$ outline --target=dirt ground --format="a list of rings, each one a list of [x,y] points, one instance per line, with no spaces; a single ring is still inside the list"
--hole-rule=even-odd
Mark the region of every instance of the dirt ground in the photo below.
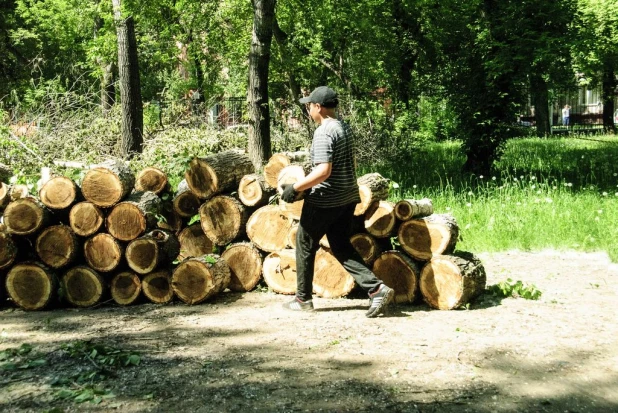
[[[108,305],[92,309],[60,309],[42,312],[25,312],[12,308],[0,310],[0,351],[27,343],[33,346],[32,353],[46,359],[46,364],[36,367],[0,372],[0,412],[65,412],[98,411],[123,412],[383,412],[618,412],[618,265],[612,264],[604,253],[547,252],[535,253],[512,252],[480,255],[486,268],[490,285],[509,278],[534,283],[544,294],[539,302],[512,298],[500,299],[487,295],[468,310],[438,311],[421,304],[394,307],[387,318],[365,319],[366,298],[315,299],[317,312],[300,314],[282,311],[280,304],[290,298],[266,292],[224,293],[213,301],[196,306],[142,304],[124,308]],[[50,385],[57,376],[93,367],[86,361],[73,359],[59,346],[79,340],[89,340],[140,353],[140,365],[116,369],[116,376],[100,384],[116,395],[97,404],[57,399],[58,389]]]

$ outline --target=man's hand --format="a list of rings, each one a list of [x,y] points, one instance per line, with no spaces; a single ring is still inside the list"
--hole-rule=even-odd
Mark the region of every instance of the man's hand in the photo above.
[[[292,203],[296,201],[297,196],[297,192],[294,188],[293,184],[284,184],[280,187],[282,187],[283,191],[281,195],[281,199],[285,202],[288,203]]]

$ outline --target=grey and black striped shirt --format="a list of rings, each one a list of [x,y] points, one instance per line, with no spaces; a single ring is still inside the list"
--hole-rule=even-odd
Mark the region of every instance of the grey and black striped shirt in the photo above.
[[[360,202],[359,190],[356,178],[354,160],[354,147],[353,138],[348,126],[344,122],[333,119],[326,120],[315,130],[311,150],[311,158],[314,167],[321,163],[332,163],[331,175],[323,182],[313,187],[306,199],[309,204],[321,207],[336,207]]]

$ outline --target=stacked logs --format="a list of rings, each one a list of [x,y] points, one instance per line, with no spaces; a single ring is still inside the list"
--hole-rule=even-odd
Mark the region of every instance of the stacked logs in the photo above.
[[[263,279],[271,290],[283,294],[295,294],[296,285],[295,236],[304,200],[302,196],[289,205],[276,196],[283,184],[296,182],[310,172],[309,152],[278,153],[272,156],[261,174],[256,173],[248,156],[240,151],[233,150],[192,159],[175,193],[171,192],[165,173],[155,168],[146,168],[135,177],[124,163],[110,161],[89,169],[79,185],[64,177],[54,177],[44,184],[37,199],[4,184],[0,189],[0,207],[4,209],[3,223],[0,227],[0,275],[4,273],[8,296],[23,309],[40,309],[54,302],[56,291],[74,306],[94,306],[109,295],[119,305],[135,303],[142,295],[154,303],[168,303],[175,297],[188,304],[200,303],[228,289],[239,292],[251,291]],[[460,230],[453,216],[434,213],[431,199],[389,201],[389,180],[375,172],[358,178],[360,201],[355,210],[357,232],[351,237],[352,244],[369,267],[388,285],[395,289],[397,303],[413,303],[421,295],[431,307],[443,309],[457,308],[473,300],[485,288],[485,272],[479,260],[471,254],[454,253]],[[316,295],[328,298],[347,296],[356,284],[330,251],[328,241],[323,239],[316,257],[314,287]],[[9,199],[3,207],[3,191]]]

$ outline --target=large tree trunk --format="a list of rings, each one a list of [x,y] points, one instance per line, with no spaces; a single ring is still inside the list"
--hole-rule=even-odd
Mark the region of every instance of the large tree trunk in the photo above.
[[[220,255],[227,262],[230,267],[231,273],[231,281],[229,286],[230,290],[240,292],[246,292],[251,290],[257,285],[261,278],[263,261],[262,253],[251,243],[245,242],[230,244],[230,246]]]
[[[56,225],[45,228],[37,238],[36,243],[36,251],[42,262],[54,269],[60,268],[68,265],[76,259],[78,252],[79,244],[76,236],[68,226],[64,225]]]
[[[288,234],[294,223],[293,219],[285,212],[275,205],[268,205],[258,209],[252,214],[247,222],[246,229],[249,239],[259,248],[264,251],[273,252],[284,249],[287,245]]]
[[[415,301],[419,283],[420,269],[417,263],[400,251],[386,251],[379,256],[374,263],[373,267],[373,271],[379,279],[383,280],[385,284],[395,290],[395,296],[394,301],[397,303],[411,303]]]
[[[137,46],[133,17],[121,18],[120,0],[112,0],[114,12],[114,18],[117,32],[118,54],[119,80],[122,109],[122,135],[121,148],[124,158],[131,158],[136,153],[142,153],[143,135],[143,114]]]
[[[430,259],[435,255],[448,254],[454,251],[459,234],[459,228],[454,217],[447,214],[434,214],[427,217],[406,221],[400,225],[398,233],[398,241],[405,252],[415,259],[422,261],[426,261]]]
[[[256,169],[262,168],[263,163],[271,156],[269,97],[268,89],[270,53],[273,30],[273,25],[276,0],[252,0],[253,8],[253,25],[252,40],[249,58],[249,77],[248,98],[250,119],[249,124],[249,155]]]
[[[243,176],[255,172],[255,168],[247,155],[237,150],[229,150],[211,155],[204,158],[194,158],[190,163],[185,175],[186,181],[191,191],[201,199],[206,199],[223,192],[228,191],[236,191]]]
[[[439,255],[432,258],[422,269],[420,277],[420,289],[425,301],[432,307],[437,309],[448,310],[461,307],[483,293],[486,285],[486,272],[480,260],[471,253],[459,252],[454,255]]]
[[[210,255],[194,258],[189,258],[180,263],[173,273],[172,278],[172,287],[178,298],[187,304],[191,305],[200,303],[211,297],[224,291],[229,285],[231,278],[230,268],[227,263],[218,255],[210,254]]]
[[[107,228],[110,234],[119,240],[124,241],[130,241],[145,233],[147,229],[156,227],[157,217],[160,211],[161,203],[161,199],[155,194],[151,192],[134,192],[122,202],[113,207],[106,219]]]
[[[207,200],[200,208],[199,212],[201,225],[204,232],[209,239],[216,245],[223,246],[246,234],[246,224],[249,217],[249,210],[242,203],[232,196],[220,195]]]
[[[3,182],[8,183],[9,179],[13,174],[11,169],[6,165],[0,163],[0,183]]]
[[[61,280],[64,295],[63,298],[73,305],[79,307],[90,307],[100,302],[106,290],[106,284],[101,276],[91,268],[84,266],[76,266],[67,271]]]
[[[6,292],[15,304],[26,310],[39,310],[44,308],[56,297],[57,289],[57,281],[55,275],[45,265],[35,262],[15,264],[8,273],[5,280]]]
[[[81,188],[84,198],[99,207],[105,208],[110,207],[121,201],[125,197],[134,189],[135,177],[133,173],[125,163],[114,160],[108,160],[88,170],[82,179]]]
[[[530,82],[533,95],[535,110],[535,116],[537,136],[540,137],[546,137],[551,133],[551,129],[549,115],[549,93],[547,84],[540,73],[536,73],[531,76]]]
[[[139,274],[147,274],[158,268],[169,265],[177,258],[180,252],[180,244],[175,235],[161,230],[155,230],[143,236],[130,242],[127,246],[125,254],[129,267]]]
[[[115,102],[115,95],[114,74],[115,64],[106,62],[101,56],[95,58],[102,72],[100,88],[100,102],[103,112],[109,111]],[[95,40],[98,38],[99,32],[104,26],[104,18],[97,12],[94,18],[94,31],[93,36]],[[100,5],[101,0],[97,0],[97,6]],[[96,7],[99,11],[100,7]]]
[[[615,110],[614,101],[616,97],[617,83],[615,69],[612,64],[606,64],[603,73],[602,95],[603,111],[603,125],[606,132],[616,132],[616,126],[614,123],[614,112]]]

